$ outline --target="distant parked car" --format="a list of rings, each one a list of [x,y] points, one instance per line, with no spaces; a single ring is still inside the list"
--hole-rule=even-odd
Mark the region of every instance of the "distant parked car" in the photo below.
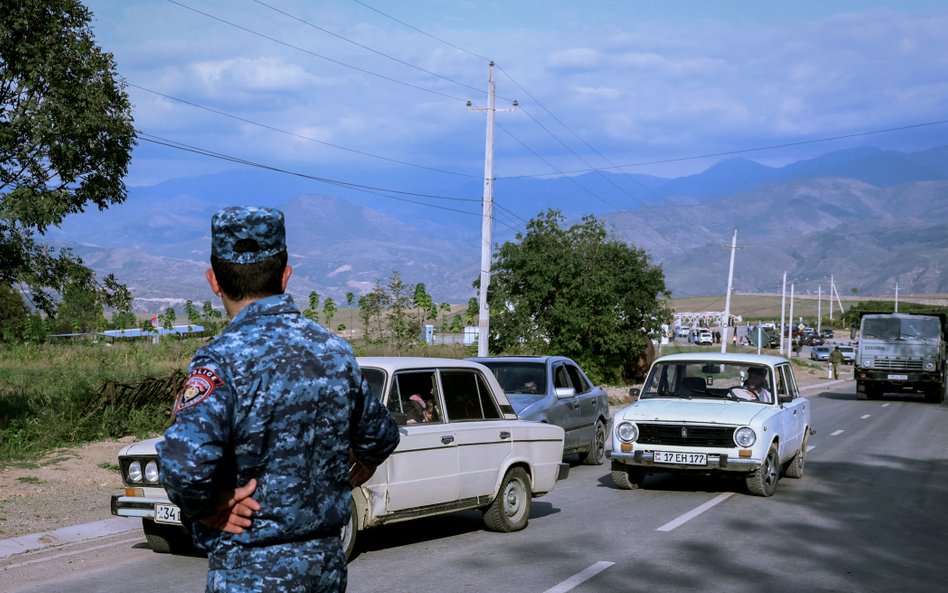
[[[821,330],[821,334],[824,339],[830,339],[834,337],[834,333],[833,329],[829,328]]]
[[[681,326],[676,329],[676,337],[687,338],[689,337],[690,329],[684,326]]]
[[[761,496],[773,496],[780,476],[803,478],[807,449],[807,439],[811,432],[810,402],[799,394],[791,365],[785,358],[775,356],[725,353],[692,352],[659,357],[652,365],[638,399],[615,414],[610,455],[613,481],[619,489],[640,489],[649,473],[672,473],[698,475],[718,473],[743,478],[748,492]]]
[[[832,348],[828,346],[814,346],[810,352],[810,357],[812,360],[823,361],[827,361]]]
[[[512,356],[508,357],[481,357],[468,359],[482,364],[492,371],[514,410],[520,418],[558,425],[565,429],[564,455],[577,453],[583,463],[590,465],[601,465],[604,460],[609,414],[607,395],[603,389],[592,384],[576,362],[569,358],[557,356]]]
[[[839,348],[842,355],[844,364],[853,364],[855,359],[855,350],[853,346],[848,346],[840,345]]]
[[[696,330],[693,338],[693,343],[697,344],[706,345],[711,345],[714,343],[713,336],[710,330],[701,328]]]

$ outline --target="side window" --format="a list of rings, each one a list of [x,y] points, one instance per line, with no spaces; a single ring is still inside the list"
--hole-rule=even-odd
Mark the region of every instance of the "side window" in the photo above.
[[[442,421],[440,411],[434,371],[414,371],[397,373],[394,378],[392,391],[389,396],[387,406],[399,425]]]
[[[776,392],[778,397],[782,397],[787,395],[789,393],[787,383],[786,384],[785,366],[779,366],[776,370],[776,381],[777,379]]]
[[[471,370],[462,370],[444,370],[440,372],[441,381],[448,421],[458,421],[492,419],[496,419],[501,417],[488,384],[478,372]]]
[[[570,378],[572,385],[576,390],[577,393],[586,393],[591,390],[591,386],[579,370],[575,365],[564,365]]]
[[[781,390],[781,393],[789,394],[793,398],[798,397],[798,391],[793,374],[789,365],[783,365],[778,368],[779,375],[781,376],[781,384],[786,388]]]
[[[572,387],[565,365],[556,365],[554,369],[554,388],[567,388]]]

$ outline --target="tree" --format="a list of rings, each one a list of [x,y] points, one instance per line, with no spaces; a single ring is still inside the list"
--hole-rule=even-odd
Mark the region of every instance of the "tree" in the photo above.
[[[497,352],[521,350],[570,356],[597,380],[613,382],[633,376],[636,359],[645,353],[649,339],[671,315],[666,300],[668,296],[661,267],[651,264],[647,254],[610,236],[602,222],[589,215],[570,228],[562,228],[563,217],[558,211],[550,210],[527,223],[526,235],[518,233],[515,242],[504,243],[496,253],[488,295],[490,308],[491,350]]]
[[[337,311],[337,309],[334,301],[331,297],[327,297],[323,304],[323,314],[325,322],[325,326],[328,328],[331,328],[332,320]]]
[[[102,209],[126,199],[124,180],[135,141],[130,104],[123,81],[118,78],[112,56],[97,47],[89,25],[92,13],[77,0],[22,0],[4,3],[0,20],[0,228],[0,284],[24,284],[34,305],[50,315],[57,308],[50,290],[62,293],[66,286],[83,286],[98,293],[101,304],[116,306],[115,297],[121,287],[110,274],[101,284],[89,269],[66,248],[57,252],[36,242],[36,235],[42,235],[48,227],[60,224],[67,215],[84,211],[90,204]]]
[[[395,343],[396,349],[400,351],[409,344],[414,334],[408,313],[411,303],[411,298],[407,292],[407,286],[402,281],[398,272],[393,272],[392,277],[388,285],[389,307],[388,319]]]
[[[346,292],[345,296],[346,298],[347,307],[349,311],[349,316],[350,320],[349,324],[350,338],[353,326],[354,328],[353,317],[353,305],[355,298],[354,292]]]
[[[29,319],[29,312],[20,293],[11,286],[0,284],[0,342],[11,342],[22,338],[26,332]]]
[[[319,316],[318,309],[320,301],[320,297],[316,291],[311,291],[308,298],[309,307],[302,312],[303,315],[308,318],[317,323],[319,322]]]

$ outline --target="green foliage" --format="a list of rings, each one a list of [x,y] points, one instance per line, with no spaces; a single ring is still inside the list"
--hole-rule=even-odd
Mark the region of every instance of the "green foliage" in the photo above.
[[[158,406],[132,409],[118,405],[90,413],[89,405],[100,388],[108,381],[135,383],[147,377],[167,377],[172,371],[185,369],[194,352],[203,341],[199,339],[163,340],[158,344],[139,342],[107,344],[24,344],[0,348],[0,465],[10,461],[35,457],[52,449],[131,434],[137,437],[154,436],[167,424],[168,418]]]
[[[408,294],[408,287],[402,281],[398,272],[393,272],[392,277],[388,285],[388,302],[389,308],[387,317],[396,349],[400,352],[405,350],[417,334],[409,317],[408,312],[411,305],[411,298]]]
[[[27,332],[27,326],[29,318],[29,312],[19,292],[9,285],[0,284],[0,342],[10,343],[21,340]]]
[[[895,308],[894,302],[888,301],[873,301],[861,301],[853,305],[849,306],[843,317],[846,327],[858,326],[861,313],[893,313]],[[908,302],[899,302],[898,307],[899,313],[948,315],[948,307],[943,307],[939,306]]]
[[[671,316],[663,273],[660,267],[652,264],[645,251],[627,245],[609,236],[603,223],[590,215],[568,228],[562,227],[563,215],[551,210],[528,222],[526,235],[517,234],[517,242],[504,243],[496,254],[488,296],[491,314],[490,351],[495,352],[528,352],[565,355],[574,358],[595,381],[613,383],[634,376],[636,360],[646,352],[648,341]]]
[[[334,300],[331,298],[327,297],[323,304],[323,315],[325,322],[325,327],[331,328],[332,324],[332,320],[337,311],[337,309]]]
[[[36,235],[42,235],[48,227],[60,224],[67,215],[84,211],[90,204],[102,209],[126,199],[124,179],[135,143],[130,104],[111,55],[98,49],[90,28],[91,14],[78,0],[22,0],[4,3],[0,26],[0,198],[0,284],[20,283],[29,289],[31,302],[50,315],[56,308],[53,292],[63,293],[67,287],[84,287],[97,293],[101,304],[120,308],[128,293],[111,275],[99,283],[89,269],[67,249],[55,251],[36,242]]]

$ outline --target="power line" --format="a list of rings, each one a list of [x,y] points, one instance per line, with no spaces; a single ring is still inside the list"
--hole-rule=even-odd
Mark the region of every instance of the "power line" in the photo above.
[[[242,117],[164,93],[132,83],[127,83],[130,87],[139,89],[156,95],[219,115],[283,134],[316,143],[333,148],[393,163],[422,169],[445,174],[473,179],[480,179],[481,177],[474,175],[437,168],[383,156],[335,144],[306,136]]]
[[[258,162],[160,137],[137,129],[136,135],[139,139],[150,143],[243,165],[310,180],[377,196],[427,207],[449,211],[472,216],[481,217],[481,212],[473,212],[429,203],[398,196],[406,196],[453,201],[470,202],[480,202],[479,198],[462,198],[419,193],[365,185],[312,175]],[[496,221],[516,232],[520,230],[502,221]]]
[[[397,84],[409,87],[418,90],[462,102],[466,102],[466,99],[403,81],[352,65],[317,53],[240,25],[209,13],[195,8],[174,0],[166,0],[166,1],[211,19],[251,34],[284,46],[353,70]]]

